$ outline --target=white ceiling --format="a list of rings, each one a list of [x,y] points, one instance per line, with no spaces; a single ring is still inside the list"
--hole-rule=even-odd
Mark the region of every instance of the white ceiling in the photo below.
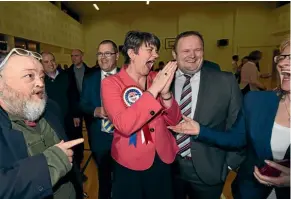
[[[212,3],[214,2],[177,2],[179,1],[173,2],[166,2],[158,1],[152,2],[151,1],[149,5],[146,5],[146,1],[132,1],[134,2],[126,1],[73,1],[65,1],[61,3],[63,3],[75,12],[80,15],[80,17],[92,16],[92,15],[96,16],[101,16],[105,14],[113,14],[120,13],[129,12],[133,10],[141,10],[141,11],[146,9],[159,10],[164,9],[168,7],[175,8],[179,8],[183,9],[183,7],[195,4],[205,4]],[[93,7],[93,3],[97,4],[100,10],[98,11]],[[215,2],[215,3],[219,3],[220,2]]]

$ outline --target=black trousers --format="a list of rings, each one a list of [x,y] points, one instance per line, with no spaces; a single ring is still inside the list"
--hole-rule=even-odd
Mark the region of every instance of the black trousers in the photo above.
[[[174,188],[174,198],[177,199],[186,199],[188,195],[188,199],[220,199],[224,184],[220,184],[211,186],[206,184],[202,181],[201,180],[197,174],[192,162],[192,160],[186,159],[179,157],[177,157],[177,159],[172,166],[173,178],[174,178],[173,182]]]
[[[114,161],[113,186],[113,199],[172,199],[173,197],[172,192],[172,188],[171,169],[170,165],[163,163],[157,155],[156,156],[153,164],[148,170],[142,171],[136,171],[126,168]]]
[[[66,117],[65,120],[65,126],[67,135],[70,141],[71,140],[77,139],[79,138],[83,138],[82,129],[83,131],[83,119],[81,119],[79,127],[74,127],[73,118],[71,117]],[[82,144],[77,145],[73,148],[74,154],[74,159],[78,168],[80,169],[81,168],[81,164],[83,160],[84,156],[83,151],[84,153],[84,143],[80,143]]]
[[[111,199],[112,181],[112,175],[113,161],[111,156],[111,152],[112,151],[108,150],[101,153],[99,153],[93,152],[93,157],[97,165],[98,169],[98,176],[99,186],[98,199]]]

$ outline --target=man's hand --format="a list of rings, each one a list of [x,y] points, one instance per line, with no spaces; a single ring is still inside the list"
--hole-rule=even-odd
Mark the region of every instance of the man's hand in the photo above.
[[[80,118],[73,118],[74,126],[75,127],[79,127],[80,125]]]
[[[75,146],[84,142],[84,139],[82,138],[78,138],[80,139],[77,139],[65,142],[63,140],[57,144],[55,146],[59,147],[67,156],[71,164],[73,160],[73,150],[71,148]]]
[[[96,107],[94,111],[94,117],[99,117],[100,118],[107,119],[107,114],[103,107]]]
[[[184,121],[181,122],[175,126],[170,126],[166,127],[177,133],[185,134],[190,135],[199,135],[200,131],[200,127],[199,123],[195,121],[190,118],[183,115],[182,116],[182,117]]]

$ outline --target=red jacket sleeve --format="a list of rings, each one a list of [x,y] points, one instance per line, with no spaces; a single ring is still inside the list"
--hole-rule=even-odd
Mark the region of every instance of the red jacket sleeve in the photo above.
[[[182,117],[181,111],[179,106],[175,99],[173,98],[172,106],[168,108],[165,108],[163,112],[163,116],[165,120],[168,125],[172,126],[176,125],[181,121]],[[161,97],[160,99],[159,97],[161,104],[163,104]]]
[[[144,92],[142,96],[132,106],[128,107],[124,104],[122,95],[123,89],[114,78],[109,77],[102,80],[101,85],[101,93],[103,106],[106,111],[109,118],[112,122],[115,128],[123,135],[128,137],[143,127],[147,122],[158,114],[162,108],[160,102],[156,99],[148,92]]]

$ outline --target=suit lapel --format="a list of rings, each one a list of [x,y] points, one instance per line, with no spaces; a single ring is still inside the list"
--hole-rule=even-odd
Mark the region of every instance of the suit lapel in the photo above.
[[[174,78],[171,85],[170,89],[174,97],[175,95],[175,78]]]
[[[203,106],[207,105],[207,98],[208,100],[206,93],[207,85],[210,80],[209,79],[209,74],[207,70],[207,68],[202,66],[201,71],[200,78],[199,89],[198,94],[196,107],[194,115],[194,120],[199,121],[200,121],[201,117],[203,113]],[[210,93],[209,89],[212,88],[208,86],[208,93],[209,91]]]
[[[273,157],[271,147],[271,139],[273,127],[278,108],[279,104],[279,98],[276,96],[271,96],[270,100],[265,100],[265,105],[261,107],[262,108],[258,111],[262,112],[258,118],[262,118],[261,122],[256,122],[256,129],[252,132],[254,133],[253,138],[254,139],[256,144],[254,145],[255,149],[258,154],[258,158],[259,157],[263,158],[261,160],[269,159],[273,159]],[[274,92],[273,95],[277,95]]]

